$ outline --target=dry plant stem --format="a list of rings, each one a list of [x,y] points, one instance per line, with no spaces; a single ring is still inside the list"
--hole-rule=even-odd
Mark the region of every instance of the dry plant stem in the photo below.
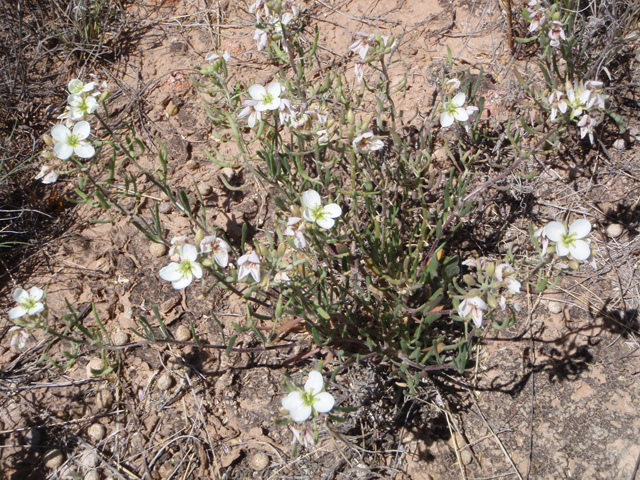
[[[512,9],[511,0],[505,0],[505,4],[507,12],[507,16],[508,28],[509,29],[507,37],[508,39],[508,44],[510,52],[513,53],[514,51],[513,36],[514,38],[513,28]]]

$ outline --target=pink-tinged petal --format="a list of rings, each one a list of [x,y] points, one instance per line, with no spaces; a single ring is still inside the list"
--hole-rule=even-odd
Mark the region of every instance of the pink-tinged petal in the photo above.
[[[267,93],[265,88],[261,85],[256,84],[249,87],[248,92],[249,94],[254,100],[261,101],[266,94]]]
[[[183,289],[190,285],[194,277],[190,274],[186,274],[180,279],[171,283],[174,289],[179,290]]]
[[[89,122],[85,121],[81,121],[76,124],[73,129],[73,135],[78,137],[79,140],[83,140],[87,138],[90,134],[91,128]]]
[[[335,222],[332,218],[322,217],[321,217],[316,220],[317,225],[322,228],[325,229],[330,229],[334,226]]]
[[[12,308],[9,312],[9,317],[12,319],[16,319],[22,317],[27,314],[28,310],[21,306],[20,306]]]
[[[476,296],[469,299],[468,300],[469,304],[470,304],[478,309],[482,310],[486,310],[487,308],[487,304],[480,297]]]
[[[247,106],[238,114],[238,118],[242,118],[250,114],[252,110],[253,109],[249,106]]]
[[[74,148],[70,146],[64,142],[60,141],[54,147],[54,152],[57,157],[62,160],[65,160],[71,157],[74,152]]]
[[[306,190],[302,195],[302,204],[306,209],[314,210],[318,208],[321,204],[321,198],[319,194],[313,190]],[[313,221],[306,218],[309,221]]]
[[[483,315],[482,311],[478,309],[474,309],[472,312],[472,317],[474,324],[476,328],[480,328],[482,327],[483,319]]]
[[[95,154],[95,148],[91,145],[85,142],[81,142],[79,145],[74,148],[74,151],[77,156],[81,158],[92,158]]]
[[[556,252],[560,257],[564,257],[568,255],[570,252],[569,248],[560,241],[558,243],[557,241],[555,248]]]
[[[248,125],[250,128],[254,128],[256,123],[256,121],[260,116],[260,114],[259,113],[255,113],[251,115],[248,120]]]
[[[256,282],[260,282],[261,274],[260,267],[258,266],[253,266],[250,271],[251,275],[255,281]]]
[[[281,93],[282,89],[281,83],[277,82],[271,82],[267,87],[267,89],[268,93],[274,97],[279,97]]]
[[[38,301],[42,298],[44,294],[43,290],[39,288],[34,286],[29,291],[29,295],[30,299],[34,301]]]
[[[562,101],[558,103],[558,108],[563,114],[566,113],[568,107],[566,103],[567,102]]]
[[[508,264],[504,263],[503,263],[496,266],[494,274],[495,278],[500,282],[504,281],[503,280],[503,273],[502,273],[505,267],[508,267]]]
[[[19,303],[25,303],[29,298],[29,293],[25,291],[25,290],[21,288],[18,288],[14,291],[13,296],[14,300]]]
[[[309,393],[313,392],[315,394],[322,391],[324,387],[324,381],[322,376],[320,372],[314,370],[310,372],[307,380],[304,387],[305,392]]]
[[[297,217],[290,217],[287,222],[287,226],[291,226],[295,225],[300,222],[301,218]]]
[[[302,232],[298,232],[295,236],[294,240],[294,246],[298,249],[303,249],[306,247],[307,243],[303,233]]]
[[[457,108],[454,113],[453,115],[455,119],[461,122],[466,122],[469,118],[469,116],[465,109],[461,108]]]
[[[328,216],[332,218],[336,218],[340,216],[342,214],[342,210],[340,206],[336,204],[327,204],[322,210],[323,214]]]
[[[182,260],[187,260],[191,262],[195,262],[197,260],[198,252],[196,247],[190,244],[182,244],[178,249],[178,253]]]
[[[454,117],[448,112],[442,112],[440,116],[440,122],[442,127],[446,128],[452,125],[454,121]]]
[[[315,400],[313,404],[313,408],[319,413],[326,413],[332,410],[335,403],[335,399],[329,392],[323,392],[315,396]]]
[[[312,412],[311,406],[306,405],[302,405],[302,406],[289,412],[292,419],[296,422],[300,423],[306,421],[310,416]]]
[[[566,235],[566,231],[565,227],[561,222],[553,221],[548,224],[544,229],[544,235],[548,237],[552,241],[557,242],[561,242],[564,235]]]
[[[223,250],[219,251],[214,252],[214,258],[216,262],[220,267],[225,268],[228,266],[228,252]]]
[[[71,131],[66,126],[62,125],[57,125],[51,128],[51,134],[52,138],[58,142],[66,142],[68,136],[71,135]]]
[[[581,240],[576,240],[573,246],[569,248],[572,257],[576,260],[580,260],[580,261],[588,259],[591,254],[590,246],[585,242]]]
[[[288,411],[292,411],[297,409],[303,406],[304,402],[301,392],[297,391],[293,391],[295,392],[290,392],[287,396],[282,399],[282,407]]]
[[[201,265],[197,263],[192,264],[192,268],[191,272],[195,278],[199,279],[202,278],[203,272]]]
[[[591,225],[589,221],[585,219],[578,219],[571,224],[569,228],[569,234],[575,234],[576,238],[580,239],[586,237],[591,231]]]
[[[58,178],[58,172],[54,169],[53,169],[47,173],[42,179],[42,184],[51,184],[56,182]]]
[[[166,281],[173,282],[177,281],[182,278],[182,274],[179,269],[180,265],[175,262],[171,262],[170,264],[164,267],[159,271],[159,275],[162,279]]]
[[[516,294],[520,293],[521,285],[521,283],[515,279],[511,278],[508,278],[506,284],[507,288],[511,293]]]
[[[249,256],[248,259],[248,261],[254,264],[259,264],[260,262],[260,258],[254,250]]]
[[[469,304],[468,299],[464,299],[459,305],[457,309],[458,313],[460,317],[465,318],[470,314],[472,310],[472,306]]]
[[[246,277],[251,273],[251,270],[247,267],[243,265],[240,267],[238,271],[238,281],[242,280]],[[240,264],[240,259],[238,262],[239,266]]]
[[[451,104],[455,106],[456,107],[460,107],[465,103],[466,97],[465,93],[461,92],[460,92],[451,100]]]
[[[36,315],[44,311],[44,307],[42,303],[38,302],[32,307],[33,308],[28,309],[28,315]]]
[[[242,266],[246,263],[248,262],[250,254],[245,254],[238,258],[238,262],[237,260],[238,266]]]

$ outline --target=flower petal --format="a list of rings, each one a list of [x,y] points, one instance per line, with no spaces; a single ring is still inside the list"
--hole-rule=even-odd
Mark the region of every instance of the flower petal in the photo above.
[[[556,253],[561,257],[567,256],[570,252],[569,248],[562,242],[558,241],[555,246]]]
[[[312,190],[306,190],[302,195],[301,201],[303,206],[308,209],[313,210],[317,209],[321,204],[321,197],[316,191]],[[309,221],[313,221],[306,218],[306,216],[304,217]]]
[[[302,405],[302,406],[289,412],[293,421],[300,423],[303,422],[309,418],[311,414],[312,410],[311,406],[306,405]]]
[[[318,218],[317,217],[316,222],[318,226],[324,229],[330,229],[334,226],[335,222],[332,218],[329,218],[322,216]]]
[[[179,264],[175,262],[171,262],[170,264],[164,267],[159,271],[159,275],[163,280],[171,282],[177,281],[182,278],[182,273],[179,268],[181,268]]]
[[[334,203],[325,206],[322,210],[323,214],[332,218],[336,218],[340,216],[342,214],[342,210],[340,206]]]
[[[282,89],[282,87],[280,83],[276,81],[274,81],[267,86],[267,89],[268,93],[274,97],[279,97],[281,93]]]
[[[178,253],[182,260],[187,260],[194,263],[197,259],[198,253],[196,247],[190,244],[182,244],[178,249]]]
[[[454,121],[454,117],[448,112],[442,112],[440,116],[440,120],[441,126],[445,128],[450,126],[452,125]]]
[[[43,290],[39,288],[34,286],[29,291],[29,297],[34,301],[38,301],[42,298],[44,294]]]
[[[451,100],[451,104],[455,106],[456,107],[461,107],[464,103],[466,99],[466,97],[465,93],[461,92],[460,92]]]
[[[192,266],[192,268],[191,272],[195,278],[199,279],[202,278],[203,272],[202,268],[200,264],[194,262]]]
[[[569,230],[569,234],[574,233],[578,239],[586,237],[591,231],[591,225],[589,221],[585,219],[580,219],[575,221],[570,225]]]
[[[292,391],[287,396],[282,399],[282,407],[289,411],[295,410],[303,406],[304,402],[301,392],[297,391]]]
[[[584,260],[588,259],[591,254],[591,251],[589,246],[585,241],[581,240],[575,240],[574,245],[569,248],[571,255],[575,260]]]
[[[255,84],[250,87],[249,86],[248,92],[249,94],[254,100],[261,101],[266,94],[266,89],[261,85]]]
[[[566,231],[565,227],[561,222],[553,221],[548,224],[544,229],[544,235],[548,237],[552,241],[557,242],[561,242],[563,236],[566,235]]]
[[[315,396],[315,400],[313,404],[313,408],[319,413],[326,413],[332,410],[335,403],[335,399],[329,392],[323,392]]]
[[[55,154],[59,159],[64,160],[69,159],[74,152],[73,147],[62,141],[56,143],[53,150]]]
[[[51,134],[52,138],[58,142],[66,142],[67,138],[72,132],[66,126],[62,125],[57,125],[51,128]]]
[[[220,267],[225,268],[228,266],[228,252],[224,250],[219,250],[221,251],[216,251],[214,254],[214,258],[216,262]]]
[[[22,317],[27,314],[28,310],[21,306],[20,306],[12,308],[9,312],[9,317],[12,319],[16,319]]]
[[[458,107],[455,111],[453,115],[455,119],[461,122],[465,122],[469,119],[469,115],[468,114],[464,108]]]
[[[324,387],[324,381],[321,373],[314,370],[309,373],[308,379],[305,384],[304,388],[305,392],[309,393],[313,392],[314,395],[322,391]]]
[[[95,148],[87,142],[82,142],[74,148],[74,151],[77,156],[81,158],[92,158],[95,154]]]
[[[190,285],[193,279],[193,275],[191,273],[187,273],[189,274],[186,274],[180,279],[171,283],[174,289],[179,290],[183,289]]]
[[[36,315],[44,311],[44,307],[42,303],[38,302],[37,302],[34,306],[27,311],[28,315]]]
[[[29,299],[29,295],[25,290],[21,288],[17,288],[14,292],[13,296],[14,300],[18,302],[19,303],[24,303]]]
[[[85,121],[80,121],[74,126],[73,131],[73,135],[78,137],[78,140],[83,140],[87,138],[90,134],[91,128],[89,122]]]

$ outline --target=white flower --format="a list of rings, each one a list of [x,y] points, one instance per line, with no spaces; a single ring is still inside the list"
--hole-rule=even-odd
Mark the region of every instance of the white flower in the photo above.
[[[19,306],[12,308],[9,312],[9,317],[13,320],[17,319],[26,315],[32,316],[44,311],[44,306],[39,300],[43,297],[44,291],[37,287],[32,287],[28,292],[21,288],[17,288],[13,295],[14,299],[18,302]]]
[[[266,31],[260,29],[256,29],[254,33],[254,40],[256,40],[257,44],[257,50],[260,51],[264,49],[267,45],[268,41],[268,35]]]
[[[379,150],[384,147],[384,141],[374,136],[372,132],[367,132],[357,137],[353,140],[353,146],[357,151],[362,153],[366,153]]]
[[[556,252],[559,256],[564,257],[570,254],[576,260],[587,260],[591,254],[589,246],[585,241],[581,240],[587,236],[591,230],[591,225],[589,221],[585,219],[580,219],[573,222],[569,228],[568,233],[564,224],[556,221],[549,223],[544,230],[544,234],[552,241],[556,242]]]
[[[255,123],[261,121],[261,112],[257,111],[255,107],[258,103],[256,100],[244,100],[245,108],[238,114],[238,118],[242,118],[249,115],[248,121],[248,125],[251,129],[257,124]]]
[[[40,171],[35,178],[36,180],[41,179],[43,184],[51,184],[56,182],[58,178],[58,174],[55,168],[48,165],[43,165]]]
[[[283,408],[287,410],[294,421],[299,423],[305,421],[311,416],[312,412],[321,413],[326,413],[332,410],[335,402],[333,397],[330,393],[321,391],[324,389],[324,382],[321,374],[316,371],[311,371],[304,387],[304,392],[296,391],[289,393],[282,401]]]
[[[460,87],[461,83],[458,79],[454,78],[453,78],[444,83],[443,88],[445,94],[451,94]]]
[[[566,36],[564,31],[563,24],[559,21],[554,20],[551,24],[549,30],[548,35],[551,40],[550,43],[551,46],[555,47],[559,46],[559,39],[566,40]]]
[[[471,298],[466,298],[459,304],[458,309],[458,313],[461,317],[466,319],[471,316],[476,327],[479,328],[482,326],[483,316],[483,311],[487,310],[487,305],[480,297],[476,296]]]
[[[356,61],[355,64],[354,69],[354,73],[356,80],[357,78],[358,83],[361,83],[363,79],[364,74],[364,70],[365,64],[362,62]]]
[[[531,9],[527,9],[529,12],[529,21],[530,19],[529,32],[533,32],[538,29],[540,25],[544,24],[546,17],[544,9],[538,8],[535,10]]]
[[[339,217],[342,212],[341,207],[335,203],[329,204],[323,207],[321,201],[320,195],[315,190],[308,190],[302,194],[303,217],[307,221],[313,223],[317,223],[318,226],[324,229],[328,229],[332,228],[335,222],[333,219]]]
[[[462,92],[456,95],[450,102],[446,102],[441,110],[440,122],[442,127],[446,128],[452,125],[455,120],[462,122],[466,122],[469,118],[469,113],[468,115],[467,110],[464,106],[466,95]]]
[[[576,96],[576,91],[572,88],[567,89],[567,104],[572,108],[571,117],[572,119],[576,117],[581,115],[583,110],[587,107],[587,103],[589,100],[590,95],[590,91],[586,89],[580,91]],[[565,112],[561,109],[562,113]],[[558,106],[560,107],[560,103]]]
[[[323,145],[325,145],[329,143],[330,139],[330,135],[328,131],[326,130],[320,130],[316,132],[318,144]]]
[[[212,63],[221,57],[226,61],[228,61],[231,57],[231,56],[228,51],[224,50],[221,56],[215,52],[211,52],[206,55],[205,57],[205,61]]]
[[[237,262],[239,267],[238,274],[238,281],[243,279],[250,274],[256,282],[260,282],[260,258],[254,250],[251,254],[246,254],[240,257]]]
[[[77,79],[74,79],[69,82],[68,89],[71,94],[79,94],[83,93],[90,92],[95,88],[97,84],[96,82],[92,82],[85,84],[81,81]]]
[[[275,275],[274,279],[274,283],[278,284],[280,283],[284,283],[286,284],[290,282],[290,277],[289,277],[287,272],[293,271],[293,267],[289,264],[285,269],[280,271]]]
[[[292,105],[290,99],[280,99],[279,114],[279,120],[282,125],[288,122],[291,116],[292,112]]]
[[[504,263],[497,265],[494,274],[495,278],[502,284],[506,286],[510,293],[515,294],[520,293],[521,283],[517,280],[515,276],[515,270],[511,265]]]
[[[9,329],[9,333],[11,334],[11,345],[19,349],[23,349],[26,345],[26,343],[29,337],[29,333],[21,326],[15,326]]]
[[[170,257],[176,254],[179,247],[183,245],[188,241],[188,237],[186,236],[178,236],[171,239],[171,246],[169,250],[169,255]]]
[[[228,264],[229,253],[231,249],[228,243],[221,239],[214,236],[205,236],[200,243],[200,247],[201,253],[209,253],[213,252],[214,258],[217,264],[222,268],[226,268]]]
[[[577,125],[580,127],[580,135],[583,139],[588,133],[591,144],[593,144],[594,140],[594,129],[597,125],[598,121],[587,114],[584,114],[581,118]]]
[[[68,97],[68,103],[70,107],[69,114],[70,118],[75,121],[75,120],[86,119],[89,114],[93,114],[98,109],[99,105],[95,98],[90,95],[85,98],[81,95],[73,94]]]
[[[364,60],[367,58],[367,54],[370,47],[370,42],[375,39],[375,35],[372,34],[368,35],[359,31],[355,36],[359,39],[348,48],[353,52],[359,54],[362,60]]]
[[[301,249],[306,247],[307,243],[303,233],[304,225],[303,223],[296,227],[301,221],[301,218],[297,217],[290,217],[287,223],[287,227],[283,235],[294,237],[293,241],[294,245],[297,249]]]
[[[279,108],[281,101],[279,97],[282,90],[281,84],[277,82],[273,82],[268,85],[266,89],[261,85],[255,84],[248,88],[248,93],[257,103],[254,107],[256,111],[260,112],[268,110],[275,110]]]
[[[596,103],[599,109],[605,109],[605,98],[601,94],[601,88],[604,82],[598,81],[586,81],[585,84],[585,89],[591,92],[590,98],[588,106],[590,108]]]
[[[201,265],[196,262],[198,255],[198,251],[193,245],[187,244],[178,246],[177,251],[180,258],[180,262],[172,262],[167,266],[162,268],[159,273],[160,276],[163,280],[171,282],[174,289],[178,290],[186,288],[192,282],[194,277],[200,279],[203,273]]]
[[[84,140],[90,135],[90,124],[85,121],[80,121],[74,126],[73,131],[63,125],[57,125],[52,128],[51,135],[57,142],[54,148],[54,152],[59,159],[64,160],[68,159],[74,154],[82,158],[91,158],[95,153],[94,147]]]

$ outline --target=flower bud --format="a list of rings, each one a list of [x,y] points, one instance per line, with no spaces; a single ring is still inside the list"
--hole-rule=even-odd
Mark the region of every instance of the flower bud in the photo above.
[[[56,158],[54,157],[56,157],[54,153],[45,151],[44,150],[41,154],[42,157],[46,159]]]
[[[355,117],[353,112],[350,108],[347,113],[347,122],[352,125],[353,124],[355,123]]]
[[[570,269],[575,270],[577,270],[579,267],[579,263],[575,260],[570,260],[568,264]]]
[[[383,45],[384,43],[382,39],[382,37],[380,33],[379,32],[375,34],[375,40],[378,45]]]
[[[329,119],[327,122],[325,127],[327,130],[332,127],[335,123],[335,119]]]
[[[277,41],[281,39],[282,37],[282,35],[277,33],[272,35],[272,40]]]
[[[107,91],[103,93],[102,93],[98,99],[98,103],[101,103],[105,101],[109,98],[111,92]]]
[[[211,259],[210,258],[206,258],[201,261],[201,264],[206,267],[212,267],[213,265],[213,263]]]
[[[495,270],[495,266],[496,268],[495,262],[488,262],[485,268],[485,271],[488,277],[493,277]]]
[[[493,309],[495,309],[498,305],[498,303],[496,299],[493,295],[488,295],[487,298],[487,305]]]
[[[465,274],[463,277],[464,282],[469,286],[472,287],[476,285],[477,283],[475,278],[470,274]]]
[[[279,244],[277,251],[278,255],[281,257],[285,254],[286,250],[286,243],[282,242],[284,243]]]
[[[292,214],[296,217],[302,218],[302,213],[300,208],[299,206],[294,204],[295,205],[292,205],[290,209]]]
[[[310,86],[308,90],[308,96],[311,97],[315,96],[315,87],[311,86]]]
[[[372,115],[370,114],[368,115],[366,115],[363,120],[362,125],[366,127],[367,126],[370,124],[372,117]]]
[[[50,147],[54,147],[56,142],[54,141],[52,137],[46,134],[43,135],[43,140],[47,146],[48,145]]]
[[[195,243],[199,244],[204,238],[206,234],[203,229],[198,229],[195,235]]]
[[[258,242],[256,242],[255,249],[259,256],[262,257],[266,257],[268,253],[268,251],[265,246]]]
[[[559,21],[560,19],[560,12],[556,11],[552,16],[552,20],[555,21]]]

